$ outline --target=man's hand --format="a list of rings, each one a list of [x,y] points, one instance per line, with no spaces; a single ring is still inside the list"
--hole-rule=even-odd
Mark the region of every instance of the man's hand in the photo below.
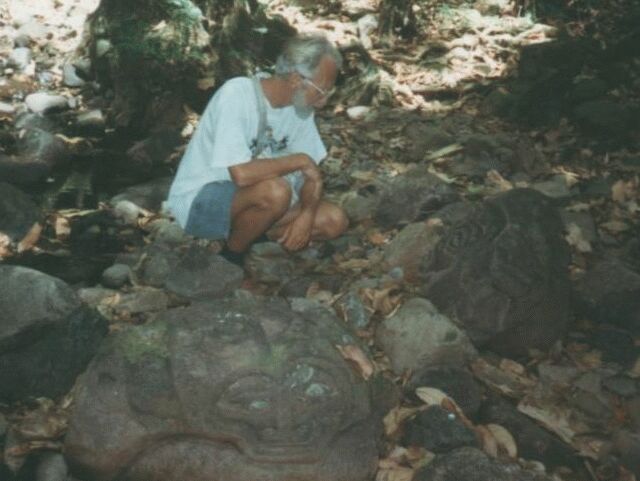
[[[284,248],[290,251],[296,251],[302,249],[307,246],[311,238],[314,218],[314,212],[307,210],[302,210],[296,218],[288,224],[284,232],[278,241]]]

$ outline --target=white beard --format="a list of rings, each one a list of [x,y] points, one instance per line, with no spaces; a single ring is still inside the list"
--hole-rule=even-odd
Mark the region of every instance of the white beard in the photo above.
[[[303,89],[299,88],[295,92],[293,96],[293,103],[294,109],[296,114],[300,119],[305,120],[311,116],[314,112],[314,108],[306,103],[306,101]]]

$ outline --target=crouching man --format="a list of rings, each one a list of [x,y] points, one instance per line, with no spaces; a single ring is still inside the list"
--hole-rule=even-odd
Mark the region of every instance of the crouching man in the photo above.
[[[327,153],[314,121],[314,109],[323,107],[334,90],[334,84],[342,59],[336,48],[324,36],[308,35],[296,37],[289,41],[278,59],[274,76],[259,74],[252,78],[240,77],[229,80],[214,95],[206,108],[182,159],[170,190],[167,205],[187,234],[203,238],[228,240],[222,254],[236,263],[241,262],[242,255],[254,241],[265,234],[291,252],[302,249],[312,240],[327,240],[341,235],[349,225],[342,208],[322,200],[323,184],[318,166]]]

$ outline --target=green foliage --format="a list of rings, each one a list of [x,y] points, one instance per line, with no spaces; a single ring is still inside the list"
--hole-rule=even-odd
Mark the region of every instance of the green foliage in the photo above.
[[[144,60],[154,61],[161,65],[187,65],[193,62],[198,62],[204,59],[204,54],[195,38],[201,28],[202,11],[189,0],[166,0],[159,2],[155,2],[153,8],[143,15],[138,12],[130,12],[112,22],[110,34],[118,60],[133,62]]]

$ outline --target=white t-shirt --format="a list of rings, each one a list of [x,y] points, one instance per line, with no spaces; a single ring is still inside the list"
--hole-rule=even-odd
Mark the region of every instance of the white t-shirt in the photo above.
[[[216,181],[231,180],[228,168],[234,165],[247,162],[254,158],[259,119],[259,112],[254,88],[253,79],[246,77],[237,77],[226,82],[214,95],[207,106],[181,161],[170,190],[166,205],[182,227],[186,225],[191,205],[197,194],[204,185]],[[265,98],[268,125],[272,130],[272,142],[258,157],[273,158],[296,153],[305,153],[317,163],[321,162],[328,153],[320,137],[312,115],[305,119],[298,117],[293,106],[273,108]]]

